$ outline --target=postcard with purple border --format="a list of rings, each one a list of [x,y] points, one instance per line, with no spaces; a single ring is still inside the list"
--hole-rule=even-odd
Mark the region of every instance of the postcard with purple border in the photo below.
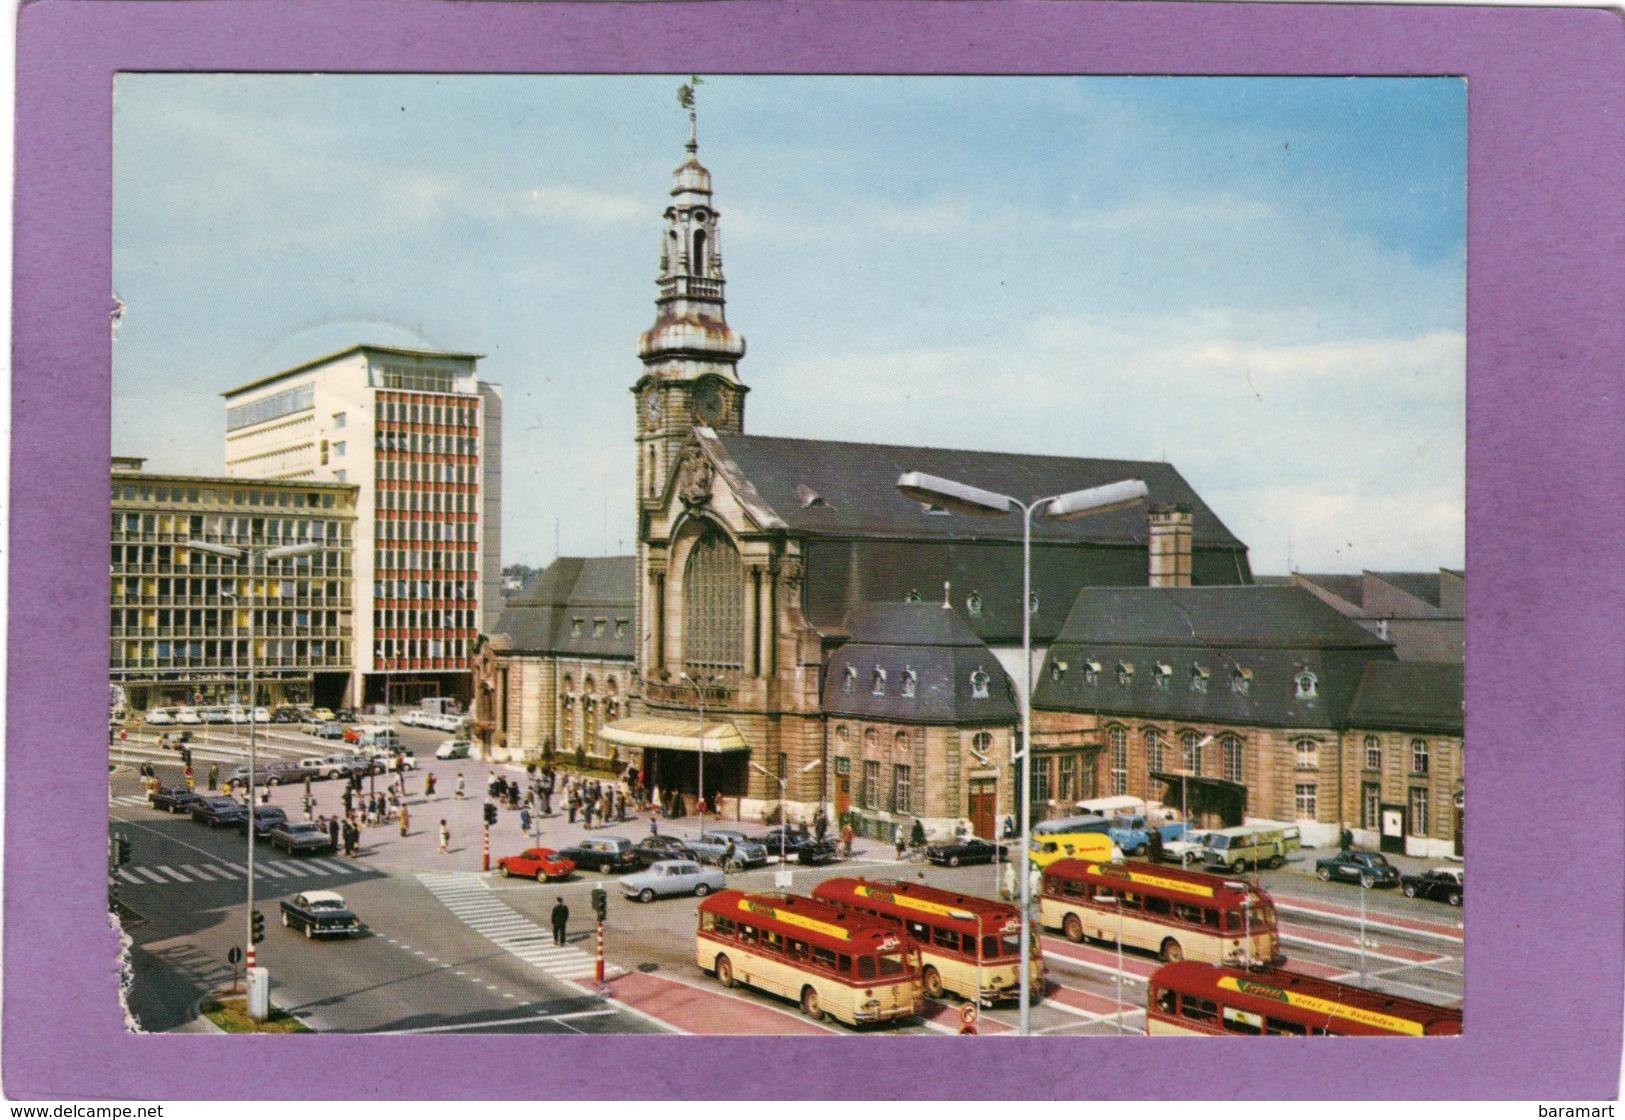
[[[1609,10],[1142,3],[146,3],[40,0],[18,15],[3,1089],[12,1099],[1190,1099],[1605,1100],[1618,1093],[1622,1012],[1620,509],[1625,37]],[[547,1036],[493,1068],[495,1035]]]

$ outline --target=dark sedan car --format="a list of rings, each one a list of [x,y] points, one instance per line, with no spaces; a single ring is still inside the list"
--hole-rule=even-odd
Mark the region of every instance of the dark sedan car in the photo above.
[[[615,873],[630,871],[637,867],[632,854],[634,846],[628,838],[617,836],[584,838],[573,846],[556,852],[557,856],[572,863],[577,870]]]
[[[1344,850],[1333,856],[1316,860],[1316,875],[1323,881],[1329,881],[1333,878],[1359,882],[1363,887],[1396,886],[1400,883],[1400,872],[1380,854]]]
[[[313,822],[295,821],[282,821],[269,829],[268,838],[272,847],[294,854],[310,853],[319,854],[333,850],[334,846],[330,833]]]
[[[287,823],[288,819],[285,810],[274,806],[263,805],[254,807],[253,813],[256,838],[263,838],[278,826]],[[247,812],[241,812],[234,822],[235,828],[247,836],[249,816]]]
[[[996,858],[1003,859],[1006,855],[1006,848],[973,836],[964,837],[951,841],[928,845],[926,849],[926,857],[931,863],[953,867],[973,863],[990,863]]]
[[[1464,879],[1462,868],[1441,867],[1429,870],[1419,875],[1403,875],[1401,881],[1403,894],[1407,897],[1418,897],[1443,901],[1454,907],[1460,907],[1463,902]]]
[[[240,818],[246,817],[247,809],[233,798],[225,797],[200,798],[190,809],[192,821],[208,824],[211,828],[219,826],[233,824]]]
[[[153,808],[163,810],[173,814],[180,812],[190,812],[192,807],[203,800],[201,796],[181,786],[161,786],[149,793],[149,802]]]
[[[666,860],[697,860],[695,853],[678,837],[653,835],[645,838],[632,848],[629,855],[639,869],[646,869],[654,863]]]
[[[819,840],[810,833],[805,833],[795,826],[779,825],[752,841],[763,846],[771,858],[777,859],[782,852],[787,859],[794,859],[803,864],[813,865],[834,861],[838,856],[838,848],[832,840]]]
[[[356,914],[348,909],[343,898],[335,892],[323,890],[311,890],[281,903],[282,921],[283,926],[301,929],[307,939],[321,937],[350,936],[361,932],[361,925]]]

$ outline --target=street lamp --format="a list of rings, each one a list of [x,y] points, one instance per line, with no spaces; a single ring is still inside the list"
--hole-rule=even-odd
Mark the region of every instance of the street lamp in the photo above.
[[[1031,661],[1031,529],[1034,512],[1050,520],[1066,520],[1129,508],[1143,500],[1150,491],[1142,480],[1127,480],[1023,503],[1020,499],[913,470],[901,475],[895,486],[906,497],[950,511],[985,517],[1001,517],[1020,510],[1023,524],[1022,551],[1023,586],[1021,604],[1024,687],[1022,694],[1022,739],[1016,755],[1024,764],[1017,770],[1020,780],[1021,853],[1025,860],[1031,841],[1031,795],[1030,766],[1032,670]],[[1021,946],[1019,988],[1020,1035],[1030,1035],[1031,878],[1024,865],[1021,877]]]
[[[255,816],[255,776],[257,743],[256,694],[255,613],[254,577],[257,557],[259,573],[264,576],[267,561],[303,556],[319,551],[322,544],[311,542],[276,547],[232,546],[193,540],[188,543],[189,548],[247,563],[248,575],[246,600],[248,619],[248,709],[249,737],[247,790],[248,810],[246,867],[247,888],[245,970],[255,969],[254,928],[255,839],[257,830]],[[251,985],[250,1014],[254,1014],[253,989]]]
[[[679,672],[679,678],[694,687],[696,693],[699,723],[698,756],[698,806],[704,806],[705,802],[704,781],[705,726],[703,712],[703,689],[700,682],[691,677],[685,672]],[[703,808],[700,814],[701,834],[705,832],[705,818]],[[713,676],[705,678],[705,684],[715,684],[720,678]]]

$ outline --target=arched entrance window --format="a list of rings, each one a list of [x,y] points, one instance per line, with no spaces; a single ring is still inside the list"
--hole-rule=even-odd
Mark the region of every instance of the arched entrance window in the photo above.
[[[685,627],[684,631],[685,667],[700,671],[739,670],[743,668],[743,577],[740,556],[726,536],[715,527],[707,527],[689,554],[684,574]]]

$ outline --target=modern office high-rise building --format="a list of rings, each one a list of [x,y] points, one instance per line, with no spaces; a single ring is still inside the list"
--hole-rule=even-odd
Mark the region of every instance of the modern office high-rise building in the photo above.
[[[479,381],[475,367],[480,355],[359,345],[226,391],[226,469],[230,476],[348,482],[357,485],[355,660],[354,694],[361,703],[410,703],[427,696],[471,697],[470,659],[478,632],[491,629],[500,610],[501,398],[499,386]]]

